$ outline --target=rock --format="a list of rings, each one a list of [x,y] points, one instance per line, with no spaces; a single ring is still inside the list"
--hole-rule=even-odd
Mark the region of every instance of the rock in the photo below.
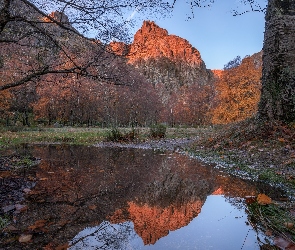
[[[27,210],[28,208],[28,206],[26,205],[17,204],[15,205],[16,213],[18,213],[23,212]]]
[[[15,209],[15,205],[7,205],[9,206],[2,207],[3,212],[6,213]]]
[[[24,235],[26,234],[22,234],[19,238],[19,242],[21,243],[25,243],[29,242],[32,238],[32,235],[30,234]]]
[[[139,59],[143,59],[146,60],[150,58],[157,58],[164,57],[169,59],[172,61],[182,61],[187,63],[192,66],[196,66],[199,67],[205,65],[201,58],[200,52],[195,48],[186,40],[178,36],[174,35],[169,35],[167,30],[159,27],[155,22],[148,21],[144,21],[142,27],[136,32],[133,43],[131,44],[129,56],[129,62],[133,63]]]

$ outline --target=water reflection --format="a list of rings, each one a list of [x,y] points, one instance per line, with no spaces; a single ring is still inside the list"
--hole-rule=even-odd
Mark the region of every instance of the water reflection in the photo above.
[[[105,221],[98,226],[84,229],[71,242],[70,250],[87,249],[92,249],[98,247],[98,249],[131,249],[138,250],[143,249],[150,250],[167,249],[171,250],[176,249],[238,249],[251,250],[260,249],[257,237],[257,232],[253,230],[251,226],[244,223],[247,219],[244,210],[238,208],[225,201],[225,197],[219,195],[215,196],[211,195],[207,199],[202,209],[202,213],[191,221],[188,225],[177,230],[171,231],[166,236],[151,244],[146,244],[143,236],[136,229],[136,222],[128,221],[115,224]],[[154,219],[150,217],[150,222]]]
[[[254,236],[246,233],[249,227],[245,225],[246,218],[243,209],[239,209],[240,199],[234,198],[257,194],[257,190],[254,185],[236,178],[230,177],[183,155],[171,153],[164,153],[152,150],[124,148],[104,148],[53,145],[49,146],[35,146],[31,148],[32,154],[42,160],[36,171],[38,182],[28,195],[29,208],[27,212],[19,215],[18,222],[24,228],[28,228],[42,219],[42,227],[34,227],[34,236],[31,245],[26,249],[33,249],[40,246],[54,249],[70,241],[71,249],[91,249],[94,243],[96,249],[139,249],[148,247],[152,249],[192,249],[209,249],[213,246],[217,249],[241,249],[245,237],[258,247]],[[238,215],[240,224],[236,225],[233,220],[213,220],[214,216],[221,211],[224,204],[229,204],[232,210],[241,211],[243,215]],[[227,233],[227,241],[231,240],[231,234],[235,235],[240,234],[234,248],[217,248],[214,244],[224,240],[223,231]],[[211,197],[227,197],[219,201],[211,204],[208,208],[207,204]],[[229,215],[230,219],[235,214],[226,208],[219,218]],[[205,220],[200,219],[208,209],[212,212]],[[223,229],[227,227],[234,229],[234,234]],[[181,231],[182,238],[174,234]],[[201,243],[205,244],[200,247],[193,248]],[[220,232],[214,231],[218,227]],[[212,225],[212,230],[207,226]],[[204,241],[207,237],[211,240]],[[218,235],[223,235],[221,239]]]

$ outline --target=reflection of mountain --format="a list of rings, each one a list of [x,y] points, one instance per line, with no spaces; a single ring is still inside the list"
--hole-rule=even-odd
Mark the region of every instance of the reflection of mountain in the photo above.
[[[134,224],[134,228],[136,232],[142,239],[145,245],[154,244],[158,240],[163,237],[169,234],[169,231],[173,231],[185,226],[189,224],[193,218],[194,218],[201,212],[201,208],[204,202],[200,201],[196,201],[194,202],[188,203],[178,207],[173,204],[167,207],[163,208],[155,206],[150,206],[146,204],[140,205],[133,202],[128,203],[129,207],[127,208],[129,215],[130,219]],[[116,212],[110,219],[112,223],[118,223],[125,222],[124,213],[122,213],[122,210],[117,210]]]
[[[94,227],[109,219],[114,223],[128,221],[133,221],[135,230],[144,240],[144,244],[152,244],[171,231],[185,226],[199,214],[207,196],[212,193],[220,187],[225,195],[242,197],[255,194],[255,186],[249,186],[246,182],[227,176],[222,176],[211,167],[183,155],[170,153],[162,154],[153,150],[148,150],[125,148],[103,148],[54,145],[53,146],[35,147],[32,151],[34,156],[42,159],[40,166],[32,170],[36,171],[37,182],[35,186],[27,196],[28,211],[18,215],[16,228],[20,226],[26,230],[30,226],[41,220],[43,226],[34,230],[33,244],[14,248],[15,249],[37,249],[51,243],[53,249],[57,246],[69,241],[85,227]]]

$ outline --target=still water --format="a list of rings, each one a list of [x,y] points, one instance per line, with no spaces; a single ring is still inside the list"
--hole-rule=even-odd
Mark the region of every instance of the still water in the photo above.
[[[218,249],[222,250],[251,249],[259,249],[265,242],[267,237],[253,228],[249,222],[244,202],[245,196],[254,196],[262,192],[271,195],[268,187],[260,187],[255,183],[241,180],[227,175],[212,166],[204,164],[196,160],[177,153],[145,149],[126,148],[66,146],[58,145],[32,146],[27,149],[31,154],[41,159],[39,166],[35,170],[36,184],[26,198],[29,205],[27,212],[19,215],[19,223],[25,226],[38,229],[38,221],[42,221],[41,234],[34,234],[31,246],[62,246],[69,249],[176,249]]]

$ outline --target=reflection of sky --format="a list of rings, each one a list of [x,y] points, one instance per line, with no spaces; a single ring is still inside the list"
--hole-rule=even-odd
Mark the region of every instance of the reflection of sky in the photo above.
[[[238,249],[249,250],[260,249],[256,239],[256,232],[250,226],[246,225],[247,216],[242,208],[241,210],[227,202],[223,196],[208,196],[200,214],[187,226],[171,232],[166,236],[157,241],[154,245],[144,246],[142,240],[134,231],[133,222],[128,222],[117,224],[110,224],[106,222],[97,227],[88,228],[80,232],[73,240],[74,241],[81,237],[85,239],[69,249],[79,249],[100,249],[104,244],[110,246],[102,249],[148,249],[155,250],[192,249],[207,250],[205,249],[234,250]],[[108,225],[104,230],[97,230],[103,225]],[[87,237],[88,234],[92,236]]]

